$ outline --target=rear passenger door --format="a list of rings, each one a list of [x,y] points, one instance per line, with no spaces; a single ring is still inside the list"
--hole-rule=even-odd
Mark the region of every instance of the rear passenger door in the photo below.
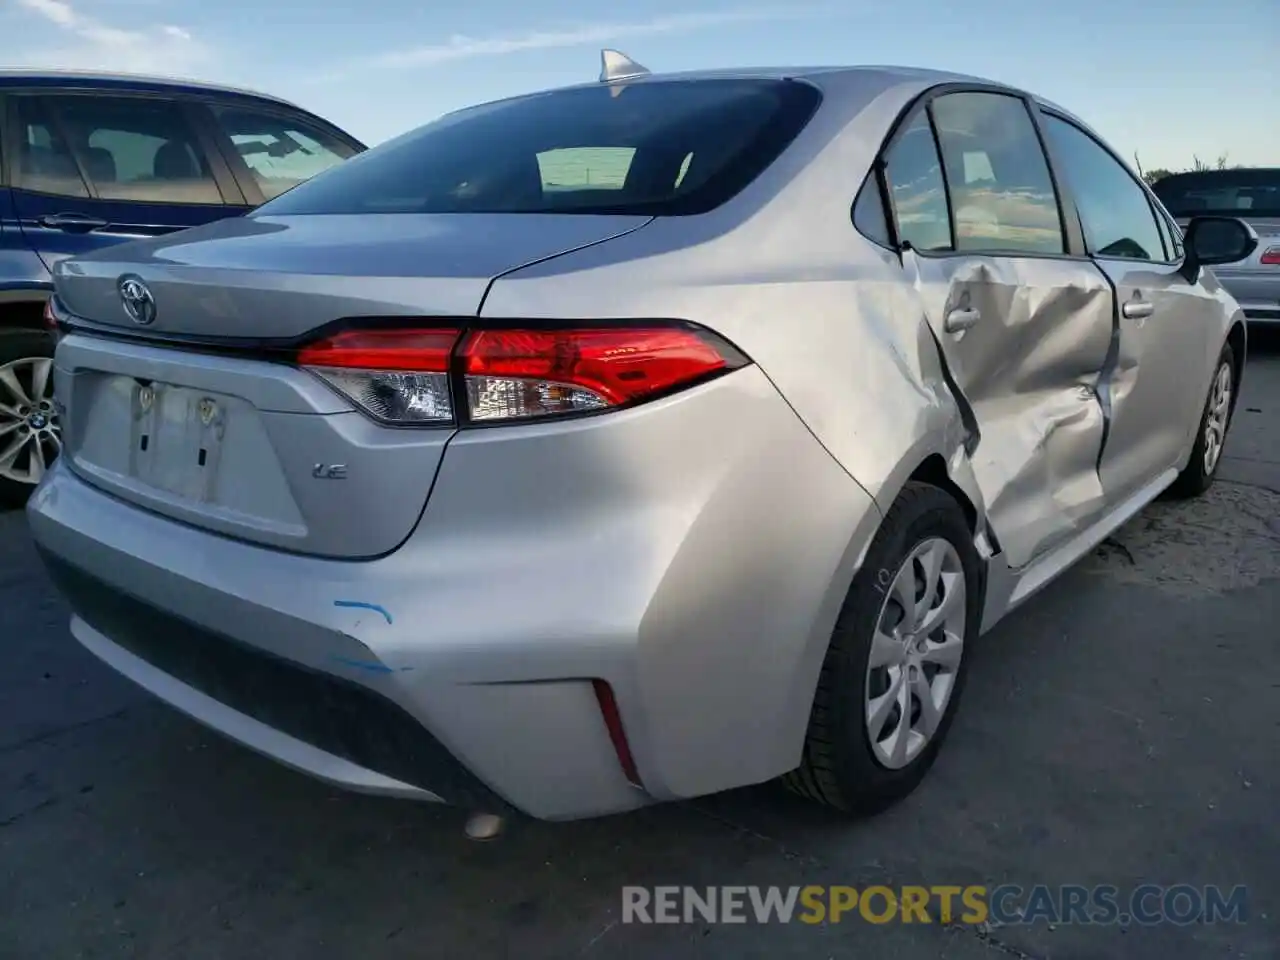
[[[908,118],[887,149],[883,170],[905,271],[922,296],[923,308],[972,427],[971,462],[994,531],[1011,567],[1022,568],[1097,519],[1106,502],[1096,469],[1104,435],[1104,413],[1094,389],[1107,358],[1112,332],[1112,292],[1105,279],[1080,248],[1078,232],[1066,228],[1056,187],[1027,100],[998,90],[942,88]]]
[[[1199,418],[1224,333],[1219,302],[1198,283],[1189,283],[1178,271],[1183,252],[1137,178],[1097,139],[1070,120],[1046,113],[1042,119],[1048,143],[1073,195],[1087,249],[1115,287],[1117,345],[1099,386],[1109,420],[1105,449],[1099,464],[1101,480],[1109,500],[1123,500],[1176,466],[1188,447]]]
[[[13,156],[11,163],[14,206],[23,233],[48,267],[61,259],[134,238],[153,236],[198,225],[249,209],[224,160],[192,117],[192,107],[184,102],[144,96],[106,96],[71,92],[55,95],[22,94],[11,97],[8,120]]]

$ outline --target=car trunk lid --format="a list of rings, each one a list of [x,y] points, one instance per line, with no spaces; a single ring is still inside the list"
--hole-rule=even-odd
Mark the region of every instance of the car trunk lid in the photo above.
[[[168,237],[125,245],[59,265],[56,293],[73,324],[57,350],[55,391],[64,409],[64,457],[81,478],[139,506],[215,532],[282,549],[331,557],[366,558],[392,551],[410,534],[421,514],[452,427],[394,428],[377,423],[311,373],[288,362],[287,346],[304,342],[334,321],[373,317],[475,317],[491,280],[510,270],[634,230],[648,218],[517,215],[393,215],[238,219]],[[154,298],[155,320],[139,325],[123,307],[120,277],[138,278]]]
[[[475,316],[490,281],[511,270],[626,233],[649,221],[643,217],[516,214],[254,216],[225,220],[176,234],[112,247],[61,264],[57,274],[58,295],[71,313],[96,325],[124,330],[132,336],[162,339],[178,337],[215,341],[290,341],[340,318],[372,316]],[[154,299],[155,320],[143,327],[125,311],[119,289],[121,277],[140,278]]]

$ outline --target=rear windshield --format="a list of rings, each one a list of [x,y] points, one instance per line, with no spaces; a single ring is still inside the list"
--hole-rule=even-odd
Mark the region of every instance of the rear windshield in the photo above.
[[[1177,217],[1213,214],[1243,217],[1253,216],[1280,217],[1280,168],[1274,169],[1235,169],[1206,171],[1172,175],[1157,181],[1153,190],[1170,213]]]
[[[652,81],[625,85],[567,89],[480,106],[452,114],[343,163],[257,209],[260,215],[397,213],[544,213],[673,215],[701,213],[718,206],[745,187],[776,159],[810,119],[821,97],[812,85],[795,81],[748,79],[704,79],[693,81]]]

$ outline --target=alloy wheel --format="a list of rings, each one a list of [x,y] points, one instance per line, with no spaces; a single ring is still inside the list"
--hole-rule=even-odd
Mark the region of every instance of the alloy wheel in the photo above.
[[[1212,476],[1219,462],[1225,442],[1230,415],[1233,392],[1233,377],[1230,364],[1222,363],[1218,370],[1211,389],[1205,418],[1204,435],[1204,471],[1206,476]]]
[[[31,356],[0,365],[0,478],[32,486],[39,482],[62,448],[61,429],[52,394],[52,358]]]
[[[877,618],[866,677],[865,712],[867,734],[878,762],[889,769],[900,769],[911,763],[934,737],[947,710],[963,656],[966,625],[966,581],[963,565],[953,544],[937,536],[917,544],[888,583],[885,598]]]

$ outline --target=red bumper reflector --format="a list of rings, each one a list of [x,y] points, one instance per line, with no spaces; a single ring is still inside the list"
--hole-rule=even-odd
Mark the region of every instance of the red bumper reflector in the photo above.
[[[640,776],[627,740],[614,694],[609,684],[603,680],[595,679],[592,683],[603,718],[620,765],[628,781],[636,787],[643,787]]]

